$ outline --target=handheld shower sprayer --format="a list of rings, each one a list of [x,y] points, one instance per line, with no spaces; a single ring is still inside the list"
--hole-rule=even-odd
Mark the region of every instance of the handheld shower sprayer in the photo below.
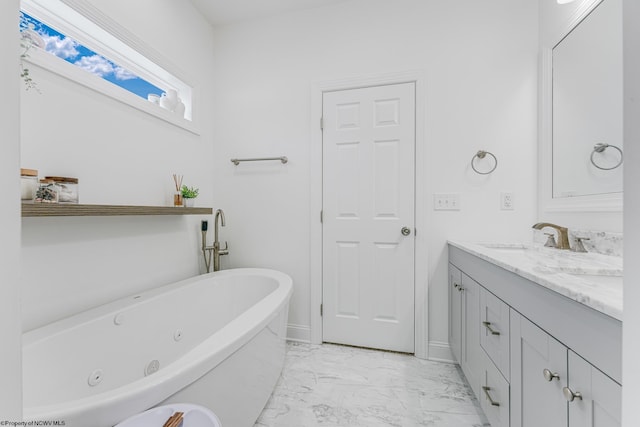
[[[211,260],[212,256],[211,252],[214,247],[207,247],[206,244],[207,239],[206,238],[208,227],[208,220],[201,220],[201,230],[202,238],[201,237],[202,244],[202,249],[206,270],[207,274],[210,272]]]

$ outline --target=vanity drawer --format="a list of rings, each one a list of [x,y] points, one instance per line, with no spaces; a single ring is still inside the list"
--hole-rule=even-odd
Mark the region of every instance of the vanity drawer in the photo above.
[[[481,331],[480,344],[490,358],[505,378],[509,381],[510,375],[510,347],[509,343],[510,329],[510,316],[509,306],[490,292],[481,287],[480,297]]]
[[[482,354],[482,369],[480,395],[478,397],[481,407],[492,427],[509,427],[510,419],[510,385],[486,354]]]

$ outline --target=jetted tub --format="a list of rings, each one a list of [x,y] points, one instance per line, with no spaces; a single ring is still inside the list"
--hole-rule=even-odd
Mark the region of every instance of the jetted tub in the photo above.
[[[219,417],[224,427],[249,427],[253,425],[267,401],[280,374],[284,362],[286,329],[289,301],[292,291],[292,279],[284,273],[265,269],[233,269],[197,276],[107,304],[23,334],[24,420],[57,422],[68,427],[110,427],[128,417],[157,405],[172,403],[192,403],[208,407]]]

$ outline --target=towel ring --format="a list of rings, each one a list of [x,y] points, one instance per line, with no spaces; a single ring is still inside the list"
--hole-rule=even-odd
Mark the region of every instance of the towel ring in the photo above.
[[[604,143],[597,143],[594,147],[590,157],[591,163],[597,168],[603,170],[612,170],[618,168],[623,162],[623,151],[617,146]],[[618,163],[612,167],[603,167],[598,165],[594,160],[594,155],[597,153],[602,153],[609,147],[616,149],[620,154],[620,159]]]
[[[492,173],[497,167],[498,161],[495,155],[490,152],[482,150],[479,150],[472,158],[471,162],[471,166],[473,170],[477,173],[482,175],[486,175]],[[482,172],[477,169],[476,168],[474,164],[476,158],[483,159],[487,156],[486,155],[493,157],[495,163],[492,169],[486,172]]]

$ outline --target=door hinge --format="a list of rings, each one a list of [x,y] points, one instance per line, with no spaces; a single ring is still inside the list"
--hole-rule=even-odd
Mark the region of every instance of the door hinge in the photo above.
[[[320,307],[320,315],[323,316],[323,304],[321,304]]]
[[[320,130],[323,130],[324,127],[323,122],[323,117],[321,117],[320,120]]]
[[[321,210],[320,213],[320,222],[323,223],[323,210]]]

